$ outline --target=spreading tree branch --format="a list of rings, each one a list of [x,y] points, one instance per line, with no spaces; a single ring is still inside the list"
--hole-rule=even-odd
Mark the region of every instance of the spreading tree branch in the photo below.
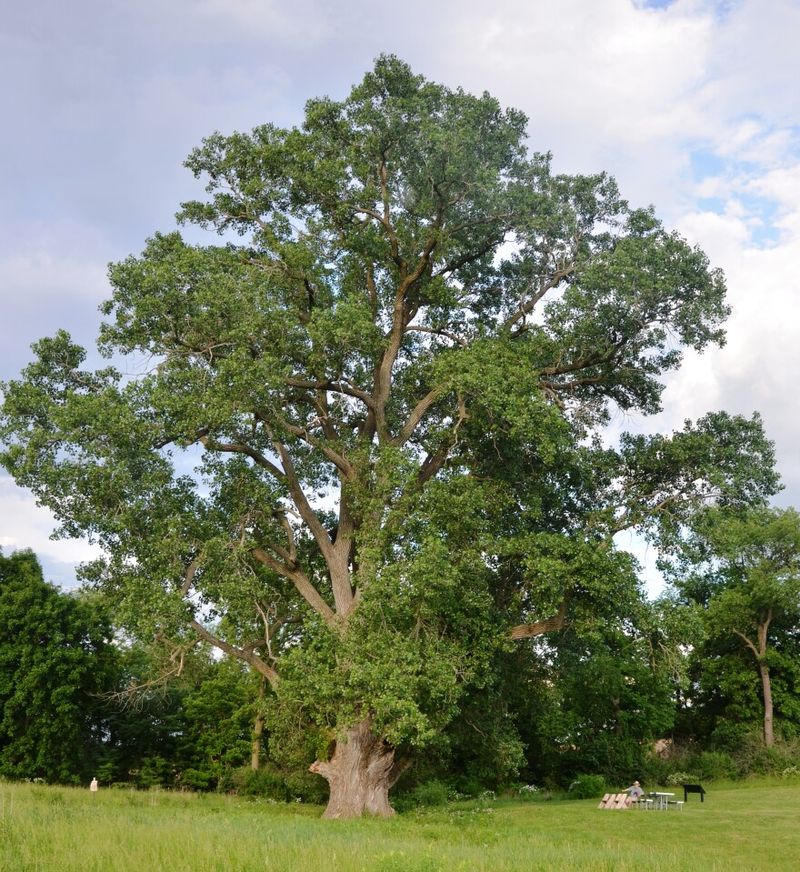
[[[334,621],[335,615],[332,609],[325,601],[306,575],[300,568],[288,566],[275,558],[262,548],[253,548],[252,553],[256,560],[292,582],[298,592],[312,608],[316,612],[330,624]]]
[[[546,619],[530,623],[517,625],[511,628],[509,632],[509,637],[514,640],[527,639],[536,637],[563,629],[566,624],[566,602],[561,604],[557,613]]]
[[[247,663],[267,679],[272,687],[276,688],[279,682],[279,676],[276,670],[266,663],[252,651],[239,648],[214,635],[196,620],[191,620],[190,625],[200,638],[227,654]]]

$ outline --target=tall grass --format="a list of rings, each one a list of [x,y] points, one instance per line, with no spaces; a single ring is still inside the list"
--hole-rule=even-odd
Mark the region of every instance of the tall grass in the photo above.
[[[682,812],[600,811],[596,801],[529,803],[508,801],[464,803],[402,815],[388,821],[373,820],[334,822],[319,820],[319,807],[274,805],[215,795],[151,793],[106,790],[92,795],[88,790],[0,783],[0,868],[5,872],[232,872],[256,870],[304,872],[504,872],[510,870],[612,870],[629,867],[667,872],[794,870],[800,865],[800,783],[762,782],[745,786],[714,785],[703,805],[693,796]]]

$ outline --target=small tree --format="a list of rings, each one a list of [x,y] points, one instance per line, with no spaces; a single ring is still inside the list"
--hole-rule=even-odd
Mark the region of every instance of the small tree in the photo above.
[[[766,747],[774,744],[774,713],[771,665],[776,656],[774,652],[775,643],[787,634],[796,633],[800,620],[800,516],[795,509],[782,510],[762,508],[743,514],[731,514],[717,510],[704,513],[697,523],[685,559],[700,561],[700,566],[678,583],[684,592],[704,606],[706,629],[711,642],[734,637],[751,656],[759,679],[763,711],[763,736]]]

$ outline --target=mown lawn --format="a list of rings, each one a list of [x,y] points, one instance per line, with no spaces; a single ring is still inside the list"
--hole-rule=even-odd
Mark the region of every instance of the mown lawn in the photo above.
[[[800,869],[800,783],[764,783],[710,786],[704,805],[694,795],[682,812],[600,811],[595,801],[466,803],[401,815],[389,821],[330,822],[319,820],[320,809],[298,805],[282,806],[231,797],[103,790],[93,795],[87,790],[0,783],[0,868],[5,872],[52,870],[59,872],[212,872],[249,872],[253,870],[304,872],[458,872],[520,870],[617,870],[623,868],[669,872],[792,870]]]

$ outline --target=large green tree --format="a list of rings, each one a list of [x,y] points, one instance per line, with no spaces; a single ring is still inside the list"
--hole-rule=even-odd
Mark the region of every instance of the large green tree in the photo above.
[[[187,167],[206,183],[206,199],[184,204],[178,218],[220,235],[215,244],[190,244],[177,232],[154,235],[141,255],[113,265],[99,348],[108,355],[134,355],[136,376],[81,369],[85,353],[63,333],[39,342],[22,380],[6,384],[2,423],[5,467],[56,513],[65,534],[93,536],[107,553],[86,575],[119,598],[120,615],[161,632],[192,632],[260,671],[275,689],[288,734],[303,733],[319,755],[311,767],[330,782],[329,816],[392,813],[387,793],[415,750],[436,743],[457,713],[465,688],[490,687],[496,654],[512,639],[533,638],[590,617],[632,584],[628,565],[611,545],[615,531],[640,524],[667,534],[698,500],[755,500],[774,489],[770,450],[758,422],[715,413],[671,436],[626,437],[618,450],[603,448],[597,437],[613,409],[651,413],[658,410],[662,375],[680,364],[682,344],[698,350],[723,340],[724,281],[702,252],[662,227],[651,211],[630,209],[610,177],[554,175],[549,156],[525,151],[525,116],[496,102],[426,81],[395,58],[383,57],[345,100],[311,99],[300,128],[257,127],[251,134],[212,135],[188,158]]]
[[[0,775],[16,778],[41,778],[51,782],[72,782],[89,777],[99,756],[106,724],[102,695],[114,685],[116,656],[110,641],[111,632],[109,624],[94,600],[65,593],[43,580],[41,567],[32,552],[23,551],[0,557]]]

